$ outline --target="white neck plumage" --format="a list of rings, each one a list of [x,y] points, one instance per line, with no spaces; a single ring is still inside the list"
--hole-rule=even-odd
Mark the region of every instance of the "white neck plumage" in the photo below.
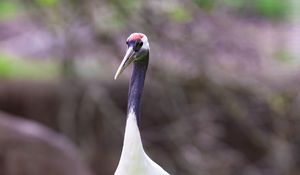
[[[128,113],[125,131],[123,146],[121,156],[115,175],[170,175],[165,171],[160,167],[160,166],[150,159],[146,153],[144,151],[139,130],[136,119],[136,116],[132,109],[129,109],[129,113]]]

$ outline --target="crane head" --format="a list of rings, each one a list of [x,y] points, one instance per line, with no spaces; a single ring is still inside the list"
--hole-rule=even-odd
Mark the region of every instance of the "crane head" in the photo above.
[[[145,59],[145,56],[148,55],[150,49],[147,37],[145,34],[141,33],[133,33],[127,38],[126,43],[128,47],[128,48],[124,57],[115,75],[114,79],[117,79],[120,74],[133,62],[135,61],[139,61]]]

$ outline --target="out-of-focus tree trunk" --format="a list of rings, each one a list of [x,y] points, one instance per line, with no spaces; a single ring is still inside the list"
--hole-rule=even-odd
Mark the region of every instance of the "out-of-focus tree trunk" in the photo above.
[[[66,138],[43,126],[33,121],[23,119],[3,113],[0,113],[0,175],[27,175],[25,174],[35,175],[91,175],[91,173],[81,159],[79,154],[76,149]]]

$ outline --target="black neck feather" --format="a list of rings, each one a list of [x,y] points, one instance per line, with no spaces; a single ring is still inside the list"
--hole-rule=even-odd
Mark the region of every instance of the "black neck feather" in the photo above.
[[[132,109],[136,116],[137,122],[139,126],[140,116],[140,107],[142,92],[143,92],[144,82],[148,65],[149,55],[148,53],[142,60],[134,62],[132,75],[129,87],[128,102],[128,113]]]

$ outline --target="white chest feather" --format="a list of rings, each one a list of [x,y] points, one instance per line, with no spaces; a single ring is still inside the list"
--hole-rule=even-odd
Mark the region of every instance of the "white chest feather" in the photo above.
[[[170,174],[163,170],[160,166],[150,159],[146,153],[144,151],[139,130],[137,125],[136,118],[135,114],[134,114],[131,109],[130,112],[127,118],[123,147],[120,160],[117,169],[115,173],[115,175],[168,175]]]

